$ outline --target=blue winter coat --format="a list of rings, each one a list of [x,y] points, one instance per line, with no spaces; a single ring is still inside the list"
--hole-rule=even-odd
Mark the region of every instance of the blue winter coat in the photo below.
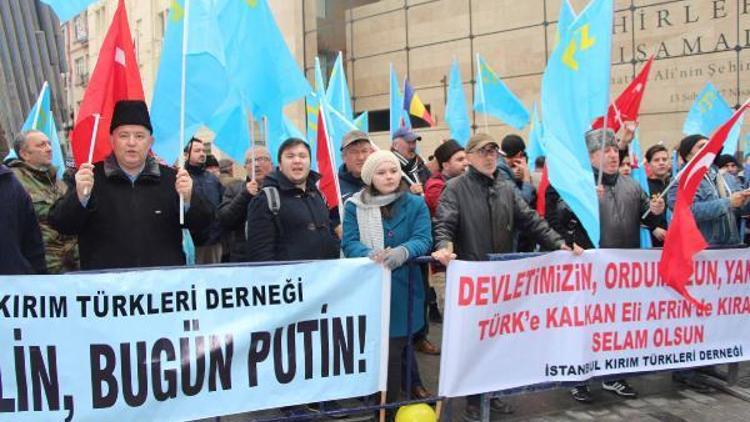
[[[695,198],[691,209],[698,227],[709,245],[733,245],[741,243],[737,223],[740,211],[735,209],[731,208],[729,198],[721,198],[716,187],[717,179],[720,175],[716,168],[712,166],[701,182],[696,192]],[[679,183],[675,183],[668,192],[668,205],[670,209],[674,209]],[[742,189],[732,177],[724,176],[731,193]],[[745,213],[750,211],[750,203],[744,209]]]
[[[402,245],[408,250],[410,259],[428,254],[432,246],[431,223],[429,212],[425,201],[420,197],[407,193],[393,203],[392,217],[383,220],[384,238],[384,246],[394,248]],[[418,265],[407,264],[392,270],[390,329],[390,337],[403,337],[407,335],[408,280],[410,280],[414,295],[412,306],[412,317],[411,332],[415,333],[424,326],[424,293],[421,271]],[[343,250],[346,257],[366,257],[372,250],[361,242],[357,220],[357,206],[349,200],[345,206],[345,214],[343,230]]]

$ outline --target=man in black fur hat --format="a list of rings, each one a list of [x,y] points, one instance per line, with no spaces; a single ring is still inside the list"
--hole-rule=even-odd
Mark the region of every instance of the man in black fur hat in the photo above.
[[[185,169],[176,170],[158,163],[149,153],[153,140],[149,114],[145,102],[138,100],[122,100],[115,105],[110,131],[112,154],[103,161],[94,165],[88,163],[82,164],[69,184],[68,192],[56,202],[50,213],[50,223],[61,233],[79,236],[81,269],[123,268],[185,265],[185,258],[182,248],[182,232],[179,221],[179,197],[184,198],[185,222],[190,229],[201,230],[210,224],[212,217],[211,208],[199,194],[193,192],[193,182]]]

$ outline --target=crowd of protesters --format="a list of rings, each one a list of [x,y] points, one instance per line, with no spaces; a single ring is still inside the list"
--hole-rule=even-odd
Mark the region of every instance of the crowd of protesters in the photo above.
[[[450,139],[442,142],[427,162],[416,152],[421,137],[407,128],[394,132],[391,150],[378,150],[365,132],[352,131],[343,138],[338,178],[343,207],[330,211],[317,183],[321,176],[311,169],[311,147],[304,139],[288,138],[276,152],[257,146],[246,152],[244,179],[234,178],[232,163],[207,156],[203,142],[195,137],[186,145],[182,169],[160,164],[150,152],[153,140],[147,105],[141,101],[117,102],[110,128],[112,153],[103,163],[83,164],[59,183],[51,159],[51,143],[41,131],[22,131],[12,142],[17,158],[0,168],[0,274],[56,274],[70,271],[184,265],[183,237],[187,228],[195,245],[196,263],[289,261],[368,257],[392,270],[388,399],[397,401],[407,386],[412,397],[425,398],[433,395],[422,383],[414,355],[406,350],[439,355],[440,349],[429,340],[429,322],[440,321],[441,289],[429,283],[428,273],[438,272],[453,259],[483,261],[488,254],[564,250],[576,255],[594,246],[574,213],[552,186],[539,193],[545,157],[538,158],[530,171],[523,138],[511,134],[499,141],[485,132],[473,135],[465,147]],[[663,245],[676,195],[675,170],[669,148],[660,143],[647,149],[643,162],[633,162],[629,149],[634,121],[617,134],[608,129],[591,130],[580,142],[586,143],[596,179],[600,212],[601,248],[640,248],[640,229],[648,227],[654,247]],[[710,245],[740,245],[748,240],[745,222],[750,210],[750,158],[741,163],[734,156],[720,155],[700,184],[692,210],[701,233]],[[677,141],[678,162],[683,166],[708,142],[704,136],[694,135]],[[603,383],[604,389],[626,398],[638,394],[624,379]],[[479,396],[468,397],[464,417],[469,422],[480,420]],[[633,167],[647,168],[649,193],[630,176]],[[592,400],[587,384],[572,389],[573,398],[584,403]],[[407,283],[413,286],[412,326],[407,329]],[[491,412],[503,414],[514,411],[506,402],[491,399]],[[409,264],[410,259],[431,254],[436,266]],[[412,386],[404,385],[406,361],[410,360]],[[546,205],[543,216],[536,209],[540,198]],[[405,347],[410,337],[415,348]],[[329,401],[326,410],[339,406]],[[312,403],[305,410],[320,410]],[[279,166],[272,167],[274,153]]]

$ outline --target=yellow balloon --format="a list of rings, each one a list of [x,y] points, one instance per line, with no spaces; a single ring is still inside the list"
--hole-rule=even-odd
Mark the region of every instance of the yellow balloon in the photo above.
[[[401,407],[398,411],[395,418],[395,422],[436,422],[437,418],[436,414],[432,407],[424,403],[420,403],[418,404],[409,405]]]

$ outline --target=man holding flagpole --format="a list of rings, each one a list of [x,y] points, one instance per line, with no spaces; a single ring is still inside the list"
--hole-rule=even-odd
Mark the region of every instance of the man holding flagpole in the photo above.
[[[186,210],[185,219],[187,227],[193,230],[203,230],[210,224],[213,217],[210,206],[199,193],[194,193],[192,180],[185,169],[175,170],[159,163],[148,153],[153,143],[152,128],[146,103],[141,100],[123,100],[116,103],[109,130],[112,153],[102,162],[95,164],[85,163],[80,166],[66,194],[57,201],[50,212],[50,223],[61,233],[78,236],[82,270],[97,269],[184,265],[186,261],[182,246],[182,232],[179,222],[179,197],[184,197]]]

